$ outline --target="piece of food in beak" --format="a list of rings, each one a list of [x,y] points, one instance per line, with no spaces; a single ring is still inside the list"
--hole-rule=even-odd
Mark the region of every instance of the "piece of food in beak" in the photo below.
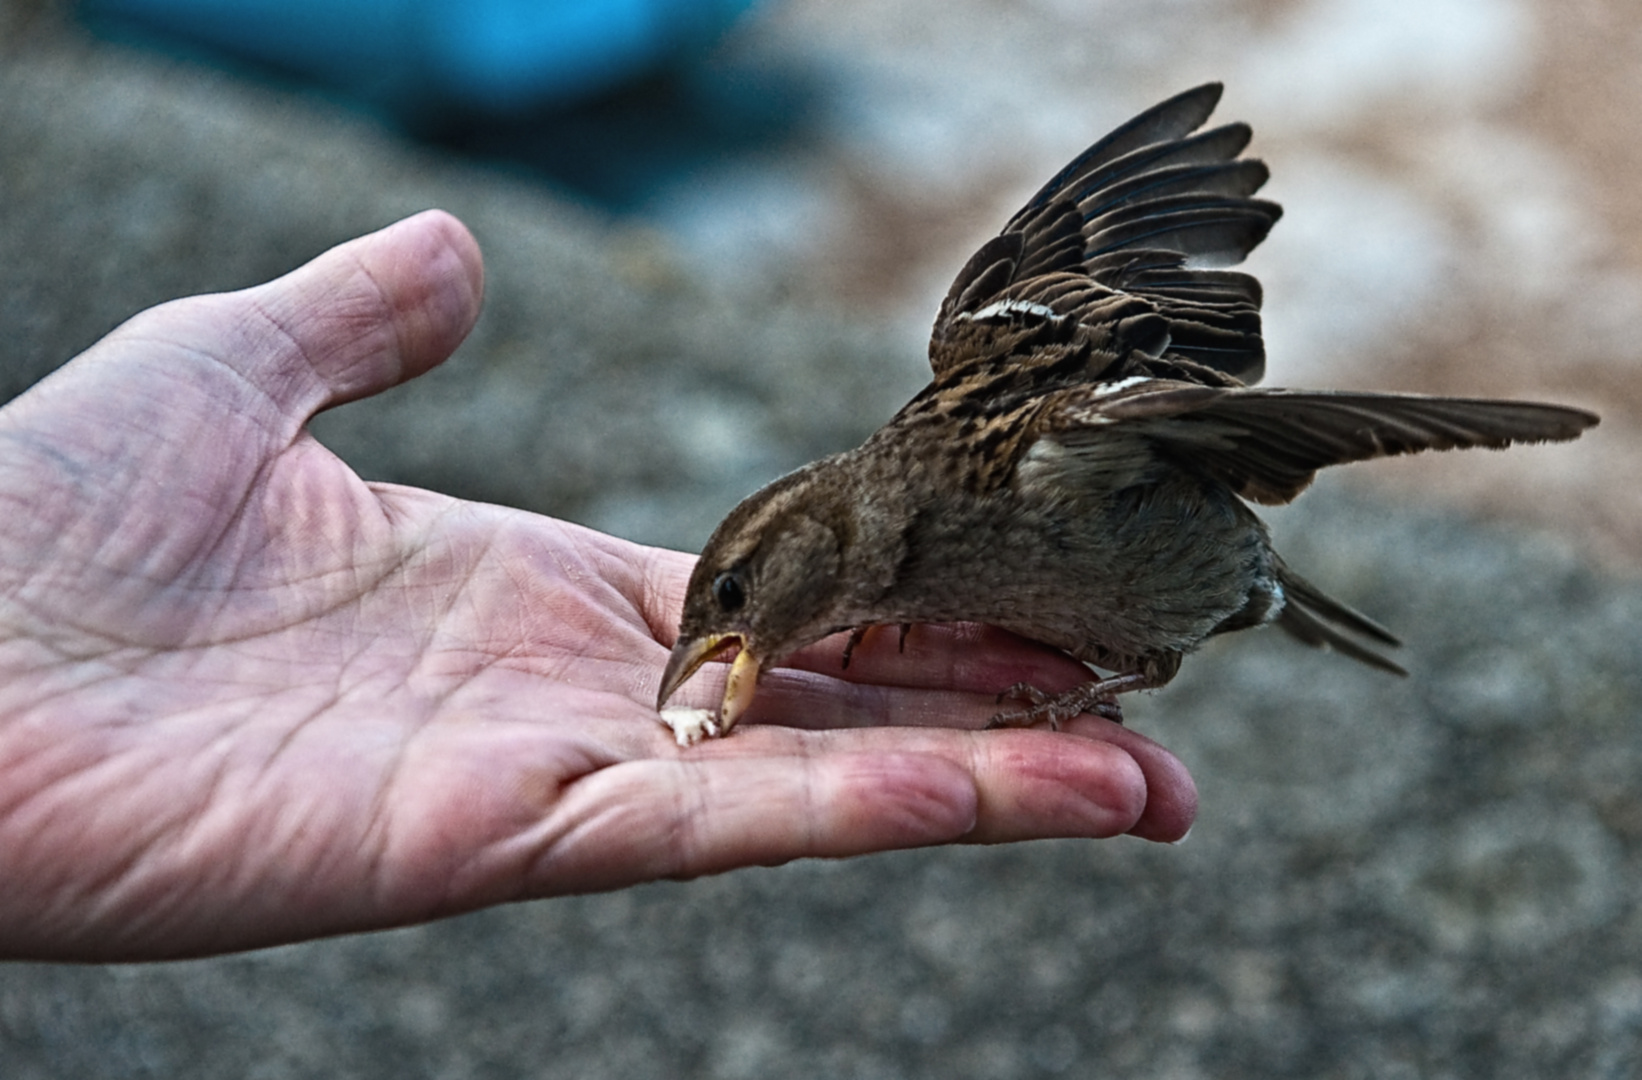
[[[704,739],[720,736],[721,731],[710,710],[679,706],[666,706],[658,710],[662,723],[672,731],[678,745],[685,749]]]
[[[684,640],[675,645],[664,670],[657,702],[658,713],[662,711],[667,702],[685,681],[725,647],[733,643],[741,645],[727,678],[717,725],[683,717],[684,710],[667,710],[662,720],[684,744],[685,734],[668,714],[683,722],[687,721],[692,733],[689,742],[727,734],[745,712],[755,693],[762,665],[746,647],[744,640],[738,634],[721,634],[692,641]]]

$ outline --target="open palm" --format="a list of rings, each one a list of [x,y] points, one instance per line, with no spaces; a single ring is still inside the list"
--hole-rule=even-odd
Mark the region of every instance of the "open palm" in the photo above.
[[[1046,650],[978,628],[919,628],[906,651],[870,638],[844,674],[834,641],[773,674],[746,727],[727,739],[680,751],[652,708],[692,559],[529,514],[360,479],[304,430],[315,411],[388,388],[442,361],[473,325],[483,285],[479,250],[455,219],[433,211],[333,250],[278,281],[238,293],[179,300],[141,314],[0,412],[0,881],[0,955],[108,959],[192,955],[416,921],[500,902],[783,861],[941,842],[1125,833],[1171,840],[1188,828],[1195,805],[1189,776],[1161,747],[1092,717],[1068,733],[974,730],[993,710],[992,691],[1022,678],[1046,686],[1079,682],[1083,670]]]

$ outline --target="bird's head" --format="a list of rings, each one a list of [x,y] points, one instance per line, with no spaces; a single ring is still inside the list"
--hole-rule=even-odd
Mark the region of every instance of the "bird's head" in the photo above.
[[[751,702],[759,676],[768,665],[834,631],[842,594],[841,575],[852,533],[850,512],[841,500],[827,497],[826,461],[780,479],[746,499],[720,525],[707,544],[691,576],[684,601],[678,640],[665,667],[658,698],[659,709],[699,667],[732,645],[741,647],[727,679],[719,721],[721,730],[727,733]]]

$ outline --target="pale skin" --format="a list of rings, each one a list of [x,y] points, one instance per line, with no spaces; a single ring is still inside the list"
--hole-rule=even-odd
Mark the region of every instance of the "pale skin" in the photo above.
[[[1053,691],[1084,681],[1082,667],[1046,649],[979,627],[915,627],[902,653],[893,630],[870,634],[840,669],[841,638],[819,644],[769,675],[734,736],[681,750],[653,710],[692,557],[632,544],[557,520],[400,486],[365,483],[305,431],[313,413],[411,379],[445,359],[477,319],[484,277],[478,247],[455,218],[431,211],[332,250],[281,279],[243,292],[178,300],[138,315],[0,413],[0,957],[108,961],[203,955],[423,921],[492,904],[715,873],[743,866],[937,844],[1056,837],[1179,839],[1195,815],[1195,789],[1181,763],[1147,738],[1090,715],[1062,730],[977,731],[996,710],[995,691],[1019,680]],[[717,701],[711,669],[679,693],[683,705]]]

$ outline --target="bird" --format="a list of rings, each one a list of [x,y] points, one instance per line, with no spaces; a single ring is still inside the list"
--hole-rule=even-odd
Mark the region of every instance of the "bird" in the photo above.
[[[752,701],[760,675],[795,651],[834,633],[850,632],[844,656],[872,627],[959,622],[989,624],[1061,650],[1089,668],[1088,682],[1054,696],[1022,683],[999,690],[1018,707],[998,712],[989,727],[1058,726],[1086,711],[1122,722],[1119,694],[1166,686],[1188,653],[1216,635],[1272,624],[1303,642],[1399,675],[1407,672],[1384,652],[1401,644],[1391,631],[1310,583],[1282,561],[1252,505],[1288,504],[1327,466],[1413,452],[1573,439],[1600,419],[1589,411],[1545,403],[1393,393],[1265,388],[1260,282],[1235,269],[1281,217],[1280,205],[1255,197],[1270,175],[1263,161],[1242,156],[1253,134],[1244,122],[1204,128],[1222,95],[1221,83],[1208,83],[1175,95],[1119,126],[1060,169],[962,268],[938,309],[929,344],[933,380],[860,446],[801,467],[744,499],[713,532],[688,580],[677,637],[660,678],[657,710],[682,743],[729,733]],[[717,714],[665,708],[680,686],[703,665],[737,647]]]

